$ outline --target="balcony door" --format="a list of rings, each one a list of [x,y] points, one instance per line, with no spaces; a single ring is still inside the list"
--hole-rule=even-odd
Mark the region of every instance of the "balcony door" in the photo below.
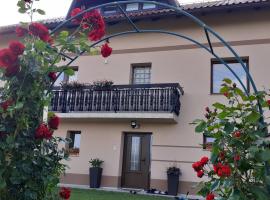
[[[131,188],[148,189],[150,180],[150,153],[151,137],[151,133],[125,133],[124,146],[123,158],[122,179],[122,187],[127,188]]]

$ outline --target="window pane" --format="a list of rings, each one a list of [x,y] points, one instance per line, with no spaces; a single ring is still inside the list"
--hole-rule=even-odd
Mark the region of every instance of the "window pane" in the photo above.
[[[221,84],[223,83],[223,79],[225,78],[229,78],[230,79],[235,83],[236,83],[239,88],[242,89],[243,89],[240,84],[238,80],[234,76],[223,64],[213,64],[213,91],[211,92],[216,93],[220,93]],[[247,84],[247,77],[245,72],[240,63],[231,63],[229,64],[228,64],[231,68],[239,77],[246,86]]]
[[[73,148],[80,148],[81,134],[75,134],[74,140],[74,144]]]
[[[129,3],[131,4],[127,4],[126,7],[126,11],[134,11],[139,9],[139,4],[137,3]]]
[[[143,9],[151,9],[156,8],[156,5],[154,4],[148,3],[144,3],[143,5]]]
[[[131,148],[130,165],[130,170],[132,171],[136,171],[140,170],[140,152],[141,142],[141,138],[137,136],[133,136],[131,142]]]
[[[103,9],[105,10],[103,12],[106,14],[113,14],[117,12],[117,7],[115,6],[109,6]]]
[[[133,84],[148,84],[150,83],[151,75],[151,71],[150,73],[151,68],[149,67],[134,67],[133,70],[133,76],[132,81],[133,79]]]

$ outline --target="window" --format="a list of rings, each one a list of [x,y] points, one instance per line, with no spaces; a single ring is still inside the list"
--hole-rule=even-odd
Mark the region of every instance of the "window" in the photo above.
[[[68,150],[71,155],[78,155],[80,151],[81,134],[81,132],[79,131],[68,131],[67,137],[70,138],[71,142],[69,143],[67,147],[68,147]]]
[[[74,71],[74,75],[70,76],[66,75],[65,73],[61,73],[61,74],[57,80],[56,81],[54,85],[56,86],[60,86],[62,82],[63,83],[72,82],[76,82],[78,79],[78,67],[71,67]]]
[[[143,9],[152,9],[156,8],[156,5],[151,3],[143,3]]]
[[[139,9],[139,3],[129,3],[131,4],[126,4],[126,11],[135,11]]]
[[[115,6],[108,6],[104,8],[103,11],[104,14],[115,14],[117,11],[117,7]]]
[[[215,138],[207,136],[204,135],[203,138],[203,148],[209,150],[212,148],[212,145],[215,140]]]
[[[212,63],[211,72],[211,93],[214,94],[219,94],[220,92],[222,82],[223,84],[223,80],[224,78],[228,78],[230,79],[235,83],[236,83],[239,88],[242,89],[243,89],[240,84],[239,82],[234,76],[229,69],[226,68],[226,66],[215,59],[214,59],[210,62]],[[245,72],[240,63],[234,59],[224,59],[235,73],[237,74],[248,89],[249,91],[249,85],[246,73]],[[242,58],[242,59],[247,67],[248,69],[248,59],[246,58]]]
[[[151,76],[151,65],[147,64],[149,65],[138,65],[132,66],[132,84],[150,84]]]

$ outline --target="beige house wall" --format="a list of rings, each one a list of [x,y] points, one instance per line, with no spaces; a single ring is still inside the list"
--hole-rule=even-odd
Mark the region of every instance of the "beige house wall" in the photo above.
[[[103,175],[102,186],[120,186],[120,182],[122,163],[123,139],[123,132],[152,132],[151,160],[151,186],[164,188],[166,183],[166,168],[175,163],[181,168],[182,174],[180,179],[182,184],[181,191],[186,192],[192,183],[200,181],[196,176],[191,167],[191,163],[197,160],[204,155],[209,155],[208,151],[203,150],[200,146],[202,142],[202,135],[194,134],[194,128],[189,123],[198,118],[202,118],[204,113],[204,107],[208,106],[215,102],[225,100],[221,95],[210,95],[210,78],[211,56],[206,51],[196,47],[189,42],[175,37],[156,34],[139,34],[119,37],[110,41],[114,51],[113,55],[107,59],[107,64],[101,56],[89,56],[85,55],[79,58],[73,65],[79,66],[78,81],[84,83],[102,79],[112,80],[116,84],[130,84],[131,64],[138,63],[152,63],[151,83],[166,83],[179,82],[186,93],[181,98],[182,108],[177,124],[160,123],[152,123],[140,121],[140,129],[131,129],[130,122],[125,121],[121,122],[112,120],[101,122],[86,120],[62,120],[61,128],[54,134],[65,137],[69,130],[80,130],[82,134],[80,152],[79,156],[73,157],[68,163],[69,167],[66,177],[62,179],[65,183],[88,184],[88,173],[89,167],[88,160],[97,157],[105,161]],[[244,13],[231,13],[200,16],[206,23],[231,43],[240,56],[249,57],[249,63],[250,71],[260,89],[264,87],[269,88],[270,82],[269,76],[270,72],[269,60],[270,50],[270,12],[261,10]],[[138,27],[155,28],[162,28],[188,35],[199,41],[206,42],[203,30],[199,29],[186,19],[187,18],[168,18],[156,21],[146,20],[138,23]],[[223,57],[233,57],[228,51],[220,47],[220,43],[214,43],[216,52]],[[126,24],[118,24],[108,28],[111,33],[126,29]],[[4,42],[12,36],[2,36]],[[217,41],[212,38],[213,42]],[[2,44],[1,47],[7,44]]]

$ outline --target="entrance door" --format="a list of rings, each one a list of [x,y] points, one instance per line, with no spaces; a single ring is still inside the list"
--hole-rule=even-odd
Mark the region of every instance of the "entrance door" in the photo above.
[[[149,188],[150,168],[150,148],[151,134],[133,133],[126,133],[124,141],[123,166],[122,175],[122,187],[129,188],[134,188],[147,189]]]

